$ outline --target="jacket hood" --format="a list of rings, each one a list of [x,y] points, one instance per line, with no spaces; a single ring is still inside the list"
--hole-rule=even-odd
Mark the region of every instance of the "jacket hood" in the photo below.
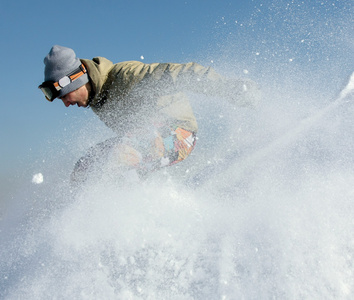
[[[114,65],[111,61],[103,57],[96,57],[91,60],[87,59],[81,59],[82,62],[86,67],[88,71],[88,74],[91,80],[90,81],[92,88],[90,99],[90,105],[96,105],[99,100],[101,91],[104,84],[107,80],[109,73],[112,69]]]

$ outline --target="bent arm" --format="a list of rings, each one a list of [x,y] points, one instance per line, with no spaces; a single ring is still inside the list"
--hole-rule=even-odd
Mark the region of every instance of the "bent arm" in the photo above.
[[[222,76],[210,67],[205,67],[197,63],[192,62],[184,64],[170,63],[160,63],[146,64],[139,62],[131,61],[133,62],[125,62],[117,75],[120,79],[120,86],[125,86],[128,90],[127,86],[134,87],[136,92],[146,96],[146,91],[152,94],[159,94],[190,91],[191,92],[200,93],[205,95],[224,98],[233,104],[241,106],[251,106],[256,104],[260,98],[260,90],[257,84],[252,80],[240,78],[236,79],[228,78]]]

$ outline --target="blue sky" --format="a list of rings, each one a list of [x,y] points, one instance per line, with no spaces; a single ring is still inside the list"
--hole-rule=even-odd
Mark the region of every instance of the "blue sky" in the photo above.
[[[147,63],[154,62],[181,62],[196,61],[203,64],[211,64],[220,69],[231,56],[229,73],[237,75],[245,68],[253,70],[253,79],[260,80],[272,72],[272,66],[277,62],[284,71],[290,62],[313,73],[315,82],[321,82],[320,70],[326,69],[335,74],[330,82],[330,88],[338,88],[353,70],[353,0],[333,1],[282,1],[250,1],[215,1],[139,0],[121,1],[117,0],[85,1],[20,1],[3,1],[0,7],[0,19],[2,70],[0,75],[2,92],[0,96],[1,106],[0,124],[1,128],[0,178],[3,183],[19,173],[39,157],[44,148],[49,147],[47,141],[52,140],[61,129],[63,123],[75,118],[84,121],[89,111],[73,107],[68,109],[60,102],[48,103],[36,87],[43,81],[43,59],[53,45],[57,44],[73,48],[79,57],[88,58],[103,56],[115,62],[127,60],[142,60]]]

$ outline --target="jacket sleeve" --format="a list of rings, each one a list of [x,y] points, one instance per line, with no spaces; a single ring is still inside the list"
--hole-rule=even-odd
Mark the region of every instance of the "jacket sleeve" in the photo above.
[[[200,64],[194,63],[189,63],[185,64],[167,64],[165,72],[169,72],[175,84],[179,90],[187,90],[192,92],[201,93],[206,95],[224,98],[233,104],[241,106],[255,106],[261,98],[261,94],[260,89],[254,81],[246,79],[236,79],[226,78],[217,73],[213,68],[201,66]]]

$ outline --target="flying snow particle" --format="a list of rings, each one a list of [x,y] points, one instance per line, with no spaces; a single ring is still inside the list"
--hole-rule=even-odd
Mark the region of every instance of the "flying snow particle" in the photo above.
[[[40,184],[43,183],[43,177],[42,173],[38,173],[34,175],[33,174],[32,183],[36,184]]]
[[[143,55],[140,57],[143,61],[144,60],[144,56]]]
[[[243,72],[244,74],[248,74],[250,72],[248,70],[244,69]]]

